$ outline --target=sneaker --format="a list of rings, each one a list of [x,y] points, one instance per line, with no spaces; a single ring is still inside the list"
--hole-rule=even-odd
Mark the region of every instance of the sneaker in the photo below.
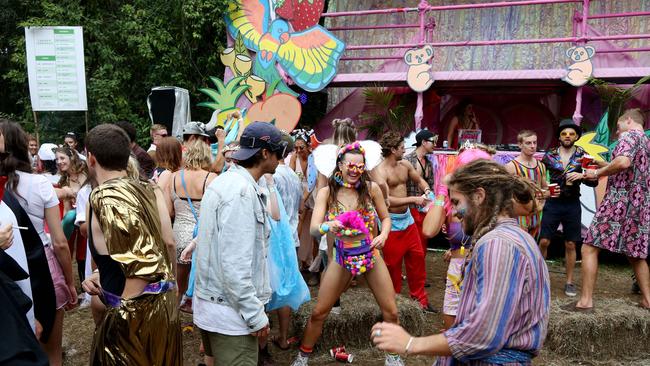
[[[422,311],[425,313],[430,313],[434,314],[439,313],[439,310],[435,308],[430,304],[426,304],[428,305],[424,307],[422,307]]]
[[[291,365],[292,366],[308,366],[309,357],[305,356],[304,356],[299,352],[297,357],[293,362]]]
[[[404,363],[399,355],[395,354],[387,354],[385,358],[385,366],[404,366]]]
[[[341,307],[339,306],[335,306],[330,310],[331,314],[340,315],[341,313]]]
[[[577,290],[574,284],[570,283],[566,283],[568,284],[565,284],[565,289],[564,291],[566,295],[570,297],[574,297],[577,296]]]

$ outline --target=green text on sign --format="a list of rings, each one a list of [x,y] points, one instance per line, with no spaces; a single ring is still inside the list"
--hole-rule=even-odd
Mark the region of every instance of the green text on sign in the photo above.
[[[56,59],[56,57],[54,56],[36,56],[36,61],[55,61]]]
[[[74,29],[54,29],[54,34],[74,34]]]

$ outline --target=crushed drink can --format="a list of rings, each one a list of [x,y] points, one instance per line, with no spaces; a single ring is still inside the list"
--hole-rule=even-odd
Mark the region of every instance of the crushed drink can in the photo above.
[[[335,359],[338,361],[344,362],[351,363],[353,362],[354,356],[345,352],[339,352],[335,354]]]
[[[344,353],[346,352],[345,347],[346,346],[337,346],[339,347],[334,347],[329,350],[329,352],[332,358],[336,358],[336,354],[341,352]]]

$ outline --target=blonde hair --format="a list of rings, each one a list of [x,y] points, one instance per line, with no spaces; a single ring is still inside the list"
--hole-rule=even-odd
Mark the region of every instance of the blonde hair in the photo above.
[[[633,109],[629,109],[627,110],[621,115],[619,119],[624,121],[628,118],[629,118],[634,122],[642,126],[643,127],[645,123],[644,124],[644,119],[643,114],[639,108],[635,108]]]
[[[208,144],[201,140],[195,140],[188,144],[187,149],[185,153],[184,160],[184,166],[186,169],[197,170],[201,169],[205,170],[209,170],[212,161],[211,158],[212,157],[210,148]]]
[[[523,143],[524,139],[533,136],[537,136],[537,133],[531,130],[526,129],[521,131],[520,131],[517,136],[517,142],[519,143]]]
[[[334,129],[333,137],[332,137],[334,145],[340,146],[354,142],[357,138],[357,129],[353,120],[349,118],[342,119],[334,119],[332,122],[332,126]]]
[[[126,168],[126,172],[128,177],[135,180],[139,180],[140,179],[139,168],[139,164],[137,160],[132,156],[130,156],[128,160]]]

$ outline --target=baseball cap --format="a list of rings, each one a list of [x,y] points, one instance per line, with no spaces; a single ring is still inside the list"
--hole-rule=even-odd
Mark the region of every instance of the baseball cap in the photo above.
[[[434,139],[437,135],[430,131],[426,129],[423,129],[416,134],[416,142],[411,146],[419,146],[421,145],[423,141],[429,141],[434,142]]]
[[[287,142],[282,140],[282,133],[273,125],[266,122],[253,122],[245,128],[240,139],[240,149],[232,154],[232,158],[239,161],[243,161],[249,159],[259,151],[264,148],[274,152],[286,150]]]
[[[51,160],[56,160],[56,156],[54,152],[58,147],[56,144],[50,143],[43,143],[40,147],[38,151],[38,155],[39,159],[44,161]]]
[[[199,122],[193,122],[195,121],[191,122],[188,122],[185,126],[183,130],[183,136],[190,135],[198,135],[206,137],[210,136],[205,132],[205,128],[203,123]]]

